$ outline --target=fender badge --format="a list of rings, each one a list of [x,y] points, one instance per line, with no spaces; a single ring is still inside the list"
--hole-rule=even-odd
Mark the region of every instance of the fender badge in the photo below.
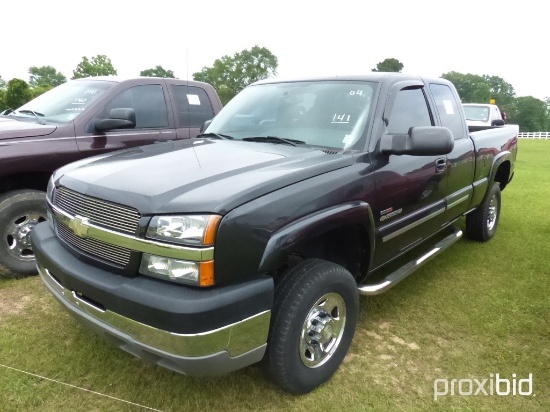
[[[380,213],[381,215],[380,220],[381,222],[391,218],[398,215],[402,213],[402,208],[395,210],[392,209],[394,208],[390,208],[385,210],[384,210]]]
[[[69,224],[69,228],[73,231],[75,235],[81,238],[86,238],[89,227],[89,219],[84,217],[79,216],[75,216],[75,218],[70,221]]]

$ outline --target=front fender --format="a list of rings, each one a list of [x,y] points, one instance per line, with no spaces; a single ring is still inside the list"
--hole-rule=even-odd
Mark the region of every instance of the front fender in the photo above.
[[[355,201],[338,205],[311,214],[294,221],[283,227],[273,234],[267,243],[259,267],[259,272],[266,272],[277,269],[285,260],[287,255],[299,244],[315,238],[336,228],[348,225],[359,225],[366,230],[369,246],[369,253],[368,262],[372,262],[374,250],[374,220],[371,207],[368,203],[360,201]]]

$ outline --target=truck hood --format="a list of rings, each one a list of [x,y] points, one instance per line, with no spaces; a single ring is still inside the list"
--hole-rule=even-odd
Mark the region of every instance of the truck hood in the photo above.
[[[6,116],[0,116],[0,140],[5,139],[29,137],[35,137],[48,135],[52,133],[56,130],[57,126],[53,125],[42,125],[37,123],[17,120]]]
[[[312,177],[351,165],[354,159],[350,152],[333,152],[307,147],[298,147],[268,143],[205,140],[160,143],[86,159],[69,165],[59,170],[54,176],[56,183],[90,196],[134,207],[143,215],[166,213],[214,213],[225,214],[236,207],[275,190]]]

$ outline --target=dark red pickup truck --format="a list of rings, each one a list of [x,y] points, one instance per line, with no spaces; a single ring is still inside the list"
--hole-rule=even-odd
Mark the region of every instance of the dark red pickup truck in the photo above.
[[[18,277],[36,273],[34,254],[31,247],[29,234],[34,225],[46,219],[45,194],[47,183],[54,170],[68,163],[90,156],[121,149],[169,140],[183,140],[196,136],[206,120],[212,119],[221,109],[221,101],[212,85],[200,82],[146,77],[126,79],[114,77],[96,77],[71,81],[49,91],[7,115],[0,117],[0,276]]]

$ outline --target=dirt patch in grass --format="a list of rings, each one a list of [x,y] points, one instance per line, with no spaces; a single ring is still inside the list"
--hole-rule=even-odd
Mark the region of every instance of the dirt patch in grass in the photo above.
[[[0,321],[2,321],[8,317],[18,315],[23,313],[32,305],[36,298],[34,294],[17,290],[5,289],[0,291]]]
[[[38,310],[42,313],[52,310],[52,304],[53,300],[51,295],[47,294],[43,284],[38,277],[33,277],[10,282],[9,287],[4,287],[0,288],[0,322],[12,316],[21,316],[27,313]]]
[[[344,361],[347,373],[367,374],[369,378],[369,385],[375,391],[397,393],[415,397],[420,396],[428,399],[430,386],[427,376],[431,376],[434,372],[430,356],[431,352],[406,336],[402,336],[390,322],[385,321],[381,322],[369,322],[368,329],[357,329],[352,349]]]

